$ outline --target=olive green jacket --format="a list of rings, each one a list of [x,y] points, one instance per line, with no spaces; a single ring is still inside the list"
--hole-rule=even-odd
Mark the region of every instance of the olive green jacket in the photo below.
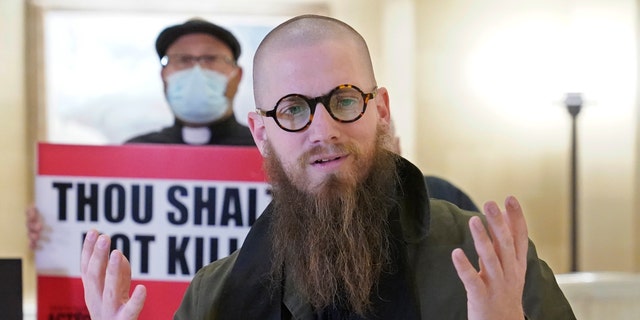
[[[398,163],[401,185],[398,207],[390,215],[390,224],[398,227],[404,246],[401,253],[404,259],[404,272],[409,289],[402,289],[411,293],[412,298],[395,301],[392,295],[382,314],[377,314],[376,319],[405,319],[409,317],[406,309],[415,309],[413,318],[424,319],[467,319],[467,305],[466,292],[451,261],[451,251],[456,248],[462,248],[472,262],[478,260],[468,225],[469,218],[479,213],[464,211],[445,201],[429,199],[421,171],[403,158]],[[213,319],[314,319],[314,314],[309,304],[300,298],[293,285],[287,281],[277,288],[269,285],[270,244],[268,232],[273,208],[269,206],[254,225],[246,239],[242,248],[226,258],[214,262],[200,270],[193,279],[174,318],[178,320]],[[561,320],[575,319],[571,308],[556,282],[552,271],[545,262],[538,258],[534,245],[530,242],[523,300],[525,314],[528,319]]]

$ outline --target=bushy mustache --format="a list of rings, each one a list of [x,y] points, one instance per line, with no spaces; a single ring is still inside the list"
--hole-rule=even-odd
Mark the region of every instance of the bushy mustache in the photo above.
[[[305,166],[312,162],[312,159],[316,158],[323,155],[330,154],[348,154],[353,156],[360,157],[361,152],[354,144],[348,144],[340,143],[338,144],[327,144],[317,145],[305,152],[299,157],[298,161],[298,165]]]

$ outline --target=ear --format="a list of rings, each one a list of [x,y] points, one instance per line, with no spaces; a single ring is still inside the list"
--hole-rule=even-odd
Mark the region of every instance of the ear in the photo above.
[[[243,69],[239,66],[235,68],[230,77],[228,82],[227,87],[225,94],[225,96],[231,100],[233,99],[237,92],[243,73]]]
[[[391,117],[389,99],[389,95],[387,90],[384,86],[377,89],[377,95],[375,100],[378,113],[381,122],[384,126],[389,127],[390,125]]]
[[[166,96],[167,89],[166,72],[166,68],[164,67],[162,67],[160,73],[163,84],[163,89]]]
[[[255,112],[252,111],[248,113],[248,125],[252,135],[255,143],[263,157],[266,156],[264,151],[267,139],[267,135],[263,117]]]

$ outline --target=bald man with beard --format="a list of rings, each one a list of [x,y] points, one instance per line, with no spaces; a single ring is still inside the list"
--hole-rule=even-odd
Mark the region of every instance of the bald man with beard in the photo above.
[[[306,15],[294,18],[277,27],[265,37],[254,57],[254,87],[257,110],[249,114],[249,125],[255,142],[264,158],[264,167],[273,189],[273,200],[252,228],[240,250],[201,269],[190,285],[173,319],[576,319],[547,264],[538,258],[533,244],[528,240],[526,223],[520,205],[514,197],[507,197],[503,212],[494,201],[484,205],[485,216],[461,210],[450,203],[428,198],[422,174],[414,165],[386,148],[389,144],[389,94],[386,88],[377,86],[367,46],[360,34],[339,20],[322,16]],[[136,319],[145,302],[146,288],[138,285],[129,296],[130,265],[119,251],[108,252],[109,237],[90,231],[83,247],[81,267],[86,302],[93,319]]]

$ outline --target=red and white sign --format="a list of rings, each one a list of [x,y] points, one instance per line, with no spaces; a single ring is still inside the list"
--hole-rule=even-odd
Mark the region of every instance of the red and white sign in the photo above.
[[[87,231],[93,228],[111,236],[113,244],[128,256],[132,267],[133,284],[143,283],[147,286],[148,297],[140,319],[170,319],[180,303],[184,292],[195,272],[208,263],[228,255],[241,246],[249,229],[271,200],[270,190],[262,170],[262,159],[257,149],[252,147],[153,145],[93,146],[40,144],[38,148],[38,169],[36,181],[36,205],[42,214],[46,229],[36,255],[38,278],[38,319],[89,319],[84,302],[80,273],[80,255],[83,238]]]

